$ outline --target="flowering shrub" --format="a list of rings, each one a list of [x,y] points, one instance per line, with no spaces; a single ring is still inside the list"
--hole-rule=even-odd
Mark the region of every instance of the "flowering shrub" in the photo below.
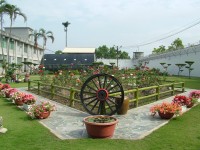
[[[2,90],[5,89],[11,88],[12,87],[8,84],[3,84]]]
[[[178,104],[183,106],[187,104],[188,101],[192,101],[191,100],[189,97],[182,95],[176,95],[173,100],[174,103],[178,103]]]
[[[31,94],[25,94],[22,99],[23,103],[27,104],[28,105],[35,104],[36,100],[34,96]]]
[[[9,89],[5,89],[5,95],[7,98],[11,98],[14,93],[18,91],[17,89],[13,88],[7,88]]]
[[[31,118],[34,118],[39,116],[44,112],[50,112],[55,110],[55,105],[53,105],[48,102],[42,102],[41,104],[35,105],[32,106],[29,111],[28,114]]]
[[[23,101],[23,96],[24,98],[25,93],[18,91],[16,92],[12,95],[12,99],[15,100],[19,100]]]
[[[182,112],[182,107],[177,103],[171,102],[173,103],[164,102],[160,104],[157,104],[155,105],[150,108],[151,115],[153,115],[153,116],[158,112],[166,114],[167,113],[173,113],[177,115],[180,115]]]
[[[190,91],[189,97],[195,98],[198,99],[200,98],[200,90],[196,90],[191,92]]]

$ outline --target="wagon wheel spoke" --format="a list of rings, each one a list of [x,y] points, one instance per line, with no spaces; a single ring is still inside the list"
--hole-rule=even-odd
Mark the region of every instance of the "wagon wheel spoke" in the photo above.
[[[101,83],[100,76],[98,76],[99,87],[101,88]]]
[[[109,89],[107,90],[110,91],[115,88],[119,86],[116,84],[116,85],[112,87]]]
[[[96,101],[96,102],[93,106],[91,110],[92,112],[96,106],[97,105],[99,101]]]
[[[94,81],[95,80],[91,80],[94,85],[98,91],[98,88]]]
[[[85,85],[94,91],[97,92],[97,90],[96,90],[90,86],[89,85]]]
[[[111,111],[113,111],[113,110],[109,103],[108,102],[107,100],[106,103]]]
[[[84,100],[88,100],[89,99],[96,98],[96,96],[91,96],[93,97],[88,97],[82,99]]]
[[[105,89],[109,89],[107,88],[110,87],[112,82],[114,81],[112,79],[108,85],[107,85]]]
[[[85,105],[87,106],[94,102],[95,101],[97,101],[97,98],[96,98],[92,100],[88,103]]]
[[[107,81],[107,76],[105,76],[104,79],[103,88],[105,88]]]
[[[88,78],[83,85],[81,89],[80,97],[84,108],[91,114],[95,115],[99,114],[104,115],[112,115],[116,113],[118,111],[122,104],[124,97],[124,93],[123,88],[118,80],[112,76],[107,74],[97,74]],[[116,95],[110,96],[110,94],[111,94],[114,94]],[[114,96],[117,95],[121,95],[118,97],[119,96]]]

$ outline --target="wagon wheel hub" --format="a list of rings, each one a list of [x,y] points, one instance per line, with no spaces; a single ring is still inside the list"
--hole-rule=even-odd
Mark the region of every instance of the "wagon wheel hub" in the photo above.
[[[122,86],[120,82],[114,77],[110,75],[106,74],[95,74],[87,79],[82,86],[80,94],[80,98],[83,106],[87,112],[93,115],[112,115],[116,113],[121,107],[124,99],[124,91]]]
[[[107,90],[105,89],[99,89],[97,92],[97,99],[101,101],[103,101],[107,100],[108,96],[109,95]]]

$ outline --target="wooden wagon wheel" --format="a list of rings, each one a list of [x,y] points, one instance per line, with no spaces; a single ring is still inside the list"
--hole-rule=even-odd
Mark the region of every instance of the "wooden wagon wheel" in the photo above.
[[[121,107],[124,99],[124,91],[122,86],[118,80],[114,77],[110,75],[106,74],[97,74],[88,78],[83,85],[81,89],[80,96],[80,98],[84,108],[85,108],[87,112],[93,115],[112,115],[116,113]]]

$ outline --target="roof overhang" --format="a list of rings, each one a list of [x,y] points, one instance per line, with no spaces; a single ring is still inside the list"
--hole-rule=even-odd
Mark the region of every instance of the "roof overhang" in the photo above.
[[[95,53],[95,48],[66,48],[61,52],[64,53]]]

